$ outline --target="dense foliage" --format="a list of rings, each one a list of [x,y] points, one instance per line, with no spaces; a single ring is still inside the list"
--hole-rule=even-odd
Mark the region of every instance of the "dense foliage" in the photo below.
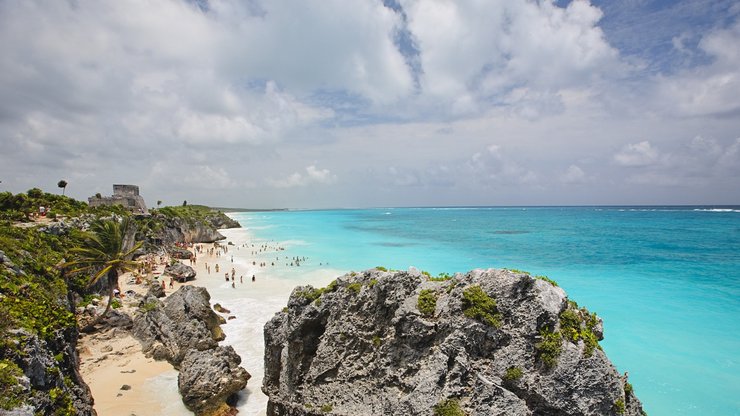
[[[48,210],[48,217],[53,219],[59,216],[75,217],[88,213],[96,215],[109,215],[114,213],[120,215],[127,215],[127,211],[119,206],[90,208],[86,202],[78,201],[72,198],[66,196],[46,193],[37,188],[32,188],[26,193],[13,194],[9,192],[0,192],[0,220],[21,221],[25,222],[30,221],[30,216],[39,212],[39,208],[43,207]]]

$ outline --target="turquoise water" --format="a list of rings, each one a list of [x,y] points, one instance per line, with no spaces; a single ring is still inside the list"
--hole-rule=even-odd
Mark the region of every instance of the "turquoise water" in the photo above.
[[[297,274],[327,266],[341,270],[361,270],[380,265],[400,270],[413,266],[436,275],[441,272],[463,272],[474,268],[503,267],[522,269],[554,278],[576,301],[605,318],[604,350],[621,373],[626,371],[649,415],[740,415],[740,379],[737,355],[740,349],[740,209],[715,209],[695,207],[529,207],[525,208],[413,208],[242,213],[231,214],[261,240],[279,242],[287,248],[285,256],[306,256],[309,260],[293,271]]]

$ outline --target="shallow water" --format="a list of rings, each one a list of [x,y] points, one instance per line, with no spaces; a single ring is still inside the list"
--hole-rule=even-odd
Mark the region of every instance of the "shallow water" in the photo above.
[[[245,359],[244,366],[256,375],[250,382],[250,397],[239,407],[247,414],[257,414],[264,406],[264,398],[259,391],[262,344],[262,324],[285,305],[293,285],[309,283],[322,287],[342,272],[382,266],[401,270],[413,266],[433,273],[466,271],[474,268],[507,267],[548,275],[568,291],[569,296],[605,319],[605,339],[601,344],[620,372],[626,372],[650,415],[735,415],[740,413],[740,379],[737,358],[740,342],[740,211],[735,207],[575,207],[515,208],[424,208],[304,211],[229,214],[246,228],[223,233],[236,244],[268,242],[285,247],[285,251],[269,255],[308,257],[300,267],[279,265],[257,270],[259,285],[236,291],[228,284],[213,283],[212,298],[226,302],[239,317],[225,326],[228,340]],[[232,251],[236,265],[249,268],[250,251]]]

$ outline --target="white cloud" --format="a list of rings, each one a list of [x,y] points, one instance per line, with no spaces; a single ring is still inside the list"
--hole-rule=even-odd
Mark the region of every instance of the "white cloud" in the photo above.
[[[578,184],[585,183],[588,179],[585,173],[581,168],[576,165],[570,165],[566,170],[566,171],[561,174],[559,178],[561,182],[568,184]]]
[[[573,1],[565,8],[556,7],[551,1],[533,2],[513,2],[501,0],[482,2],[425,1],[409,0],[401,2],[408,16],[410,31],[418,42],[423,73],[422,84],[424,92],[437,100],[450,101],[455,109],[462,112],[471,111],[477,106],[506,97],[506,101],[543,94],[575,86],[587,88],[591,81],[610,76],[618,67],[618,54],[605,40],[603,33],[597,24],[601,17],[601,11],[586,1]],[[510,90],[518,88],[527,85],[528,94],[509,94]]]
[[[688,69],[674,76],[664,76],[657,79],[657,108],[666,109],[673,114],[680,116],[737,116],[740,112],[740,46],[740,19],[729,28],[714,30],[703,37],[699,44],[700,49],[711,58],[711,63]]]
[[[305,174],[295,172],[282,179],[272,179],[267,182],[272,186],[278,188],[288,188],[301,187],[316,184],[333,184],[338,180],[337,176],[327,169],[320,169],[313,165],[305,167]]]
[[[614,159],[619,165],[631,167],[639,167],[652,165],[659,159],[659,151],[651,145],[649,141],[643,141],[638,143],[626,145],[620,152],[614,155]]]

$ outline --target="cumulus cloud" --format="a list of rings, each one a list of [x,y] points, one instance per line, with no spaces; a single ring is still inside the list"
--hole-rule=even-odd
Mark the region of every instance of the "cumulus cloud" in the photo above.
[[[295,172],[282,179],[273,179],[268,181],[273,187],[280,188],[288,188],[301,187],[316,184],[333,184],[338,180],[337,176],[327,169],[320,169],[313,165],[305,167],[305,173],[301,173]]]
[[[602,15],[599,9],[584,1],[574,1],[564,8],[557,7],[551,1],[533,2],[490,1],[486,2],[460,2],[446,1],[432,2],[410,0],[401,2],[408,16],[409,28],[420,48],[420,60],[423,73],[422,86],[425,94],[451,102],[453,108],[461,112],[469,111],[487,102],[500,102],[504,96],[509,101],[554,92],[564,88],[588,86],[589,81],[607,75],[617,68],[618,52],[609,45],[597,24]],[[510,94],[511,90],[525,85],[527,93]]]
[[[652,165],[659,159],[659,151],[651,145],[649,141],[643,141],[638,143],[626,145],[620,152],[614,155],[614,159],[619,165],[631,167],[639,167]]]
[[[710,63],[690,68],[674,76],[662,76],[658,78],[658,98],[667,110],[677,115],[684,116],[738,116],[740,112],[740,54],[738,46],[740,42],[740,20],[737,20],[731,27],[714,30],[704,36],[699,43],[699,47],[702,52],[711,58]]]

